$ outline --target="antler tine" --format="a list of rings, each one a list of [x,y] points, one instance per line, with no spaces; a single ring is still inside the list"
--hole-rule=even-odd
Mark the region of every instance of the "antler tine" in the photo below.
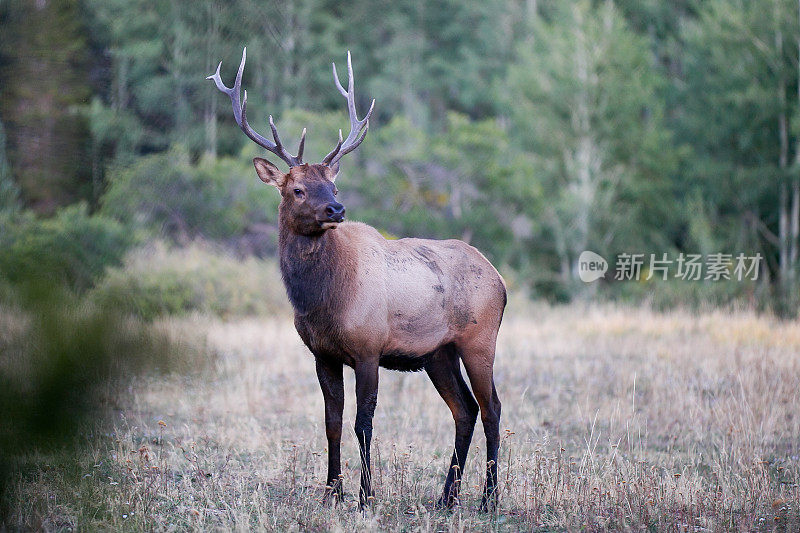
[[[239,109],[238,118],[235,110],[234,115],[240,128],[247,136],[257,144],[274,153],[286,160],[282,155],[276,152],[276,145],[253,130],[248,123],[246,115],[247,92],[245,89],[244,94],[244,98]]]
[[[340,128],[339,133],[338,143],[336,146],[333,151],[332,151],[323,159],[322,164],[326,165],[331,166],[331,160],[336,156],[340,149],[342,145],[343,141],[342,131]]]
[[[338,154],[334,158],[334,163],[341,159],[345,155],[351,152],[357,148],[361,144],[365,137],[369,128],[368,121],[356,141],[346,147],[340,150]]]
[[[277,129],[274,123],[272,115],[269,115],[268,120],[269,125],[272,132],[274,141],[276,146],[278,150],[283,152],[285,151],[278,134]]]
[[[306,133],[306,128],[303,128],[299,144],[297,157],[299,160],[303,160],[302,159],[304,148]]]
[[[375,101],[374,98],[367,113],[363,119],[358,119],[355,105],[354,86],[354,77],[350,50],[347,54],[348,88],[346,91],[340,81],[336,68],[335,63],[333,63],[333,72],[336,86],[339,92],[346,98],[351,129],[346,139],[342,142],[340,133],[340,141],[334,150],[327,155],[323,161],[323,163],[329,166],[333,166],[346,154],[352,151],[359,146],[364,139],[368,128],[368,122],[374,108]]]
[[[245,89],[243,101],[241,99],[241,86],[246,57],[246,47],[244,47],[242,57],[233,87],[226,87],[222,81],[220,73],[222,62],[219,63],[215,73],[206,78],[214,81],[217,88],[231,99],[234,117],[238,125],[246,135],[258,145],[276,154],[291,167],[301,164],[305,138],[305,128],[301,139],[299,151],[297,156],[293,156],[286,151],[281,142],[271,116],[268,118],[275,142],[274,143],[261,135],[251,128],[246,118],[247,91]]]
[[[347,98],[349,97],[349,91],[345,90],[341,84],[336,68],[335,62],[332,62],[333,73],[336,85],[338,90],[341,94]],[[350,57],[350,53],[348,50],[348,65],[351,66],[349,61]],[[350,74],[351,70],[348,68],[348,77]]]
[[[222,92],[229,96],[231,100],[235,119],[237,124],[241,126],[241,106],[239,101],[240,97],[241,77],[246,59],[246,46],[243,50],[242,58],[235,82],[232,88],[227,87],[222,81],[220,72],[221,70],[222,61],[220,61],[215,73],[205,78],[208,80],[213,80],[217,88]]]

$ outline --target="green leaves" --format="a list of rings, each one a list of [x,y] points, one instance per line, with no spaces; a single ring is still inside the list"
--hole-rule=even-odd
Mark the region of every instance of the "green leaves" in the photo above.
[[[107,267],[119,264],[126,250],[133,242],[133,238],[126,228],[114,219],[97,215],[89,217],[85,203],[63,208],[51,219],[37,220],[28,212],[13,216],[5,216],[0,222],[0,279],[13,284],[62,284],[74,291],[81,292],[93,286],[97,279],[103,275]]]
[[[259,181],[251,164],[244,158],[205,159],[193,165],[184,149],[176,148],[171,151],[142,158],[129,168],[118,170],[104,198],[102,211],[133,227],[152,235],[163,233],[183,243],[197,236],[222,240],[243,235],[249,226],[276,220],[279,195]]]
[[[540,242],[552,242],[554,247],[548,251],[558,255],[562,278],[570,279],[572,265],[582,250],[590,249],[605,253],[626,247],[664,245],[665,218],[671,215],[663,209],[663,198],[676,163],[671,136],[663,121],[665,107],[659,96],[665,81],[654,67],[647,40],[633,32],[612,3],[595,4],[585,1],[554,5],[548,16],[533,19],[531,39],[520,45],[516,62],[509,67],[505,93],[505,109],[512,121],[515,141],[520,148],[532,154],[527,176],[541,183],[547,202],[543,212],[527,211],[530,217],[542,221]]]

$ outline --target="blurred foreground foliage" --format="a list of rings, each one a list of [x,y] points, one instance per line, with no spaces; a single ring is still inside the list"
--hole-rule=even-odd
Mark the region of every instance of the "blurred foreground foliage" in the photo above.
[[[96,431],[109,414],[108,407],[114,405],[132,378],[140,373],[182,369],[198,361],[192,361],[193,346],[110,305],[97,303],[64,287],[38,277],[31,277],[17,284],[4,286],[0,301],[0,453],[0,515],[4,516],[15,505],[7,492],[20,475],[35,475],[39,465],[34,461],[32,471],[28,472],[28,461],[39,454],[72,450],[78,437],[85,439]]]
[[[0,438],[5,455],[29,450],[39,444],[59,444],[72,434],[84,415],[91,411],[96,394],[113,390],[116,381],[127,375],[147,369],[163,370],[175,365],[180,354],[170,339],[110,306],[98,305],[52,284],[35,282],[16,287],[14,304],[2,303],[2,330],[0,334],[0,350],[2,354],[0,380],[0,407],[4,422],[0,431]]]
[[[41,220],[12,208],[0,213],[0,378],[0,528],[5,528],[5,518],[16,503],[10,500],[9,491],[20,475],[35,475],[40,466],[35,459],[29,472],[28,462],[42,453],[71,453],[77,438],[91,435],[107,417],[108,411],[133,377],[142,373],[184,369],[197,363],[194,345],[154,325],[148,324],[113,302],[93,297],[92,289],[110,266],[121,264],[125,251],[134,241],[123,224],[101,215],[89,215],[85,205],[63,208],[53,218]]]

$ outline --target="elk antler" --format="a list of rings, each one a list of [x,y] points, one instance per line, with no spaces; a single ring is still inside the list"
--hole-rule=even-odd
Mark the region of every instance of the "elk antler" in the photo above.
[[[221,61],[218,66],[215,73],[206,78],[214,81],[218,89],[230,97],[236,122],[242,130],[249,138],[262,147],[276,154],[291,167],[302,164],[302,158],[306,132],[304,127],[300,141],[297,156],[293,156],[287,152],[282,144],[271,115],[269,117],[269,123],[274,140],[273,142],[254,131],[247,122],[246,112],[247,92],[244,90],[244,100],[240,102],[242,76],[246,60],[246,47],[244,47],[241,61],[233,88],[226,87],[220,78]]]
[[[323,159],[322,163],[330,167],[335,167],[341,157],[352,151],[359,146],[364,139],[369,127],[369,119],[374,107],[375,102],[374,98],[370,107],[363,119],[359,120],[357,114],[355,106],[354,87],[354,79],[350,52],[347,53],[348,87],[346,92],[340,82],[336,69],[335,63],[333,63],[333,73],[338,90],[347,100],[348,111],[349,115],[351,130],[344,142],[342,136],[342,131],[339,129],[339,138],[337,146]]]

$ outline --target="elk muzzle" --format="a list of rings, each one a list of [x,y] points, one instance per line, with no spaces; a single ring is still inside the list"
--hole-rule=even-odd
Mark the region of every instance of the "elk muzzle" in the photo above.
[[[341,203],[335,202],[331,202],[325,209],[325,213],[328,217],[328,221],[339,222],[344,221],[345,207]]]
[[[345,206],[338,202],[333,201],[327,204],[318,220],[324,225],[332,223],[339,223],[343,221],[345,216]]]

